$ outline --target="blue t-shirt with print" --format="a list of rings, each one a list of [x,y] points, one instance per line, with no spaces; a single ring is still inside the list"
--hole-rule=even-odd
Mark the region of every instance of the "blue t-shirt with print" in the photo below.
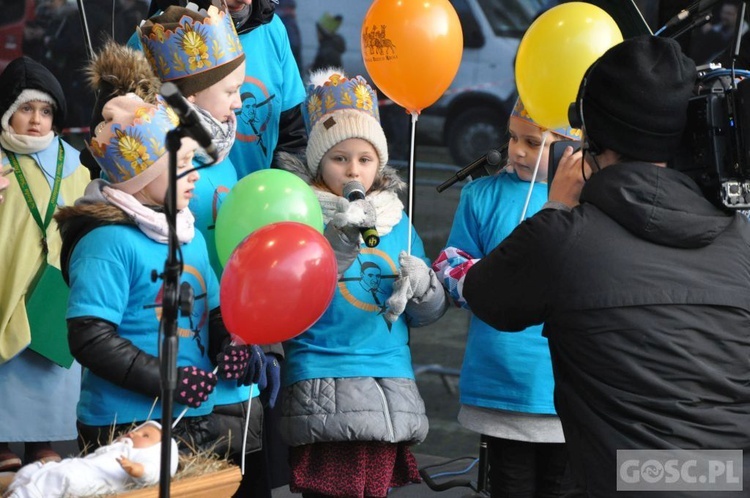
[[[223,268],[218,257],[215,238],[215,227],[217,215],[226,197],[237,182],[237,175],[230,159],[226,157],[222,162],[200,169],[200,178],[195,185],[194,196],[190,201],[189,208],[196,218],[195,225],[205,238],[211,265],[218,278],[222,276]],[[253,386],[252,391],[250,386],[237,386],[237,380],[219,380],[212,397],[216,406],[248,401],[249,396],[258,396],[259,392],[257,386]]]
[[[429,264],[424,252],[423,244],[404,213],[401,220],[388,234],[381,236],[379,245],[373,248],[361,246],[359,256],[340,278],[332,302],[319,320],[305,332],[285,343],[285,384],[290,385],[298,381],[317,378],[336,378],[366,376],[371,377],[396,377],[414,379],[408,340],[408,327],[404,313],[391,325],[385,318],[386,302],[392,292],[392,286],[399,273],[398,255],[407,249],[409,231],[412,235],[412,255],[423,259]]]
[[[188,207],[195,217],[195,226],[205,237],[210,263],[216,274],[220,279],[223,269],[217,254],[215,235],[215,226],[218,213],[226,197],[237,182],[237,174],[230,159],[226,157],[222,161],[199,170],[200,177],[196,184]],[[194,160],[193,165],[197,167],[201,164]]]
[[[230,157],[237,171],[238,177],[242,178],[255,171],[270,168],[278,141],[280,116],[282,112],[289,110],[302,103],[305,97],[305,89],[297,66],[289,45],[287,32],[281,20],[275,14],[271,22],[260,26],[249,32],[239,35],[246,57],[246,76],[240,91],[242,102],[242,107],[237,116],[237,134],[235,142],[230,152]]]
[[[72,253],[69,266],[70,294],[66,318],[95,317],[115,324],[118,334],[148,354],[157,356],[160,345],[159,327],[162,314],[163,281],[152,282],[151,277],[152,270],[162,271],[168,254],[168,245],[151,240],[133,225],[109,225],[94,229],[80,240]],[[203,237],[197,230],[194,239],[189,243],[180,245],[183,267],[180,280],[191,285],[195,296],[193,310],[190,316],[178,316],[178,344],[177,367],[194,366],[210,373],[214,368],[208,356],[208,321],[209,311],[219,306],[219,289],[215,274],[210,266]],[[81,423],[95,426],[130,423],[147,419],[155,413],[161,413],[160,403],[152,410],[154,399],[118,386],[84,369],[77,413]],[[212,396],[198,408],[186,410],[186,417],[209,414],[215,401]],[[178,416],[186,406],[175,404],[174,417]]]

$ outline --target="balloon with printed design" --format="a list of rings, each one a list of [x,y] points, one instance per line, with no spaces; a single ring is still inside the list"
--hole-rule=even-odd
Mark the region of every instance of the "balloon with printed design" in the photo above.
[[[556,128],[568,126],[568,106],[575,101],[582,78],[587,68],[607,50],[623,40],[621,32],[613,18],[601,8],[586,2],[569,2],[553,7],[542,14],[529,26],[520,43],[516,58],[515,75],[519,95],[532,119],[543,127]]]
[[[414,0],[375,0],[366,14],[362,26],[361,50],[365,66],[373,83],[389,98],[412,113],[417,113],[437,101],[450,85],[458,71],[463,51],[463,33],[457,13],[449,0],[418,1]]]

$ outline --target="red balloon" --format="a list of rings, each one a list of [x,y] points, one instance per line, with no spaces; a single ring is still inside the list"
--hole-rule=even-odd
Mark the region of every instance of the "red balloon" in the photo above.
[[[319,231],[308,225],[297,222],[276,222],[257,229],[244,239],[233,251],[224,269],[220,287],[221,309],[225,324],[230,333],[246,344],[270,344],[290,339],[304,332],[320,318],[332,300],[337,283],[337,265],[334,253],[329,243]]]

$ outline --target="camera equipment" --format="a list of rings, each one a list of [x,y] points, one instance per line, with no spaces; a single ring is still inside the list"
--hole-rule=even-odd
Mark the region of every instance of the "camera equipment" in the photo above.
[[[750,80],[745,79],[736,84],[737,76],[750,77],[750,71],[732,71],[725,69],[713,69],[699,74],[696,97],[691,98],[688,107],[688,117],[682,151],[669,166],[690,176],[701,188],[707,198],[719,207],[731,209],[750,209]]]
[[[562,155],[567,146],[572,146],[575,151],[581,148],[581,141],[567,140],[559,140],[551,143],[548,158],[548,164],[547,181],[548,189],[550,188],[553,180],[553,178]]]
[[[750,208],[750,78],[750,71],[733,69],[739,54],[743,21],[746,11],[746,2],[743,1],[736,25],[732,55],[732,69],[722,69],[720,65],[710,64],[705,68],[700,66],[695,94],[688,104],[687,122],[680,153],[670,162],[669,166],[686,174],[696,181],[706,197],[720,208],[732,210]]]

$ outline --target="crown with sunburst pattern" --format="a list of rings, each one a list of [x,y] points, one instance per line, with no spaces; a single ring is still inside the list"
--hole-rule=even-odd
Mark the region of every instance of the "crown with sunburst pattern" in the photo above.
[[[130,94],[110,100],[105,106],[104,114],[108,120],[96,127],[94,137],[90,140],[89,148],[93,156],[106,174],[109,181],[116,184],[126,181],[141,174],[159,159],[166,154],[165,141],[167,133],[179,124],[179,118],[171,107],[167,106],[159,96],[157,105],[147,103],[134,95]]]
[[[158,78],[163,82],[176,80],[205,72],[228,63],[242,56],[243,50],[230,15],[213,5],[206,11],[198,12],[206,17],[201,20],[197,20],[188,15],[182,16],[177,23],[177,27],[170,29],[156,22],[152,22],[151,30],[146,36],[139,26],[138,32],[145,54]]]
[[[309,85],[303,112],[304,119],[309,133],[321,118],[336,111],[348,109],[362,112],[374,118],[378,123],[380,122],[377,95],[364,78],[358,75],[352,78],[348,78],[339,73],[332,73],[322,85]]]

